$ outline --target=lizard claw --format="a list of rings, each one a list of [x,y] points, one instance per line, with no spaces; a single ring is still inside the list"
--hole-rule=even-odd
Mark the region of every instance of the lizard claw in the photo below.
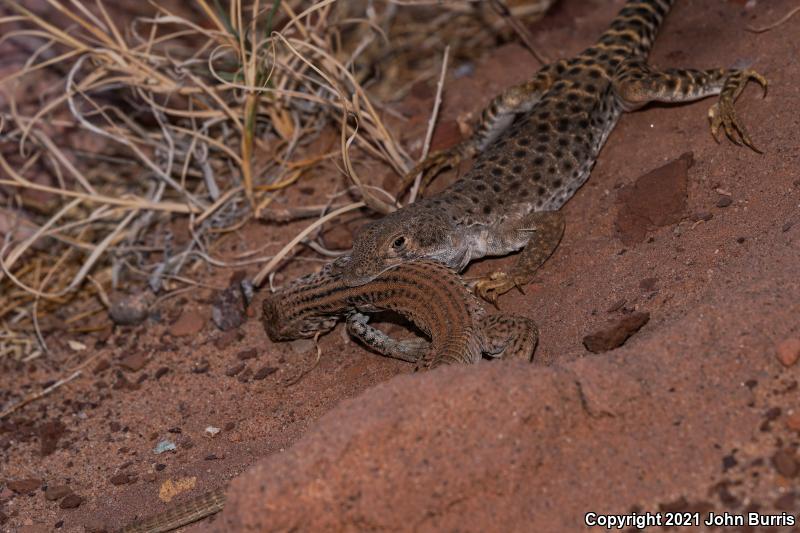
[[[478,281],[475,285],[475,293],[484,300],[496,306],[497,298],[501,295],[516,287],[523,295],[524,293],[521,285],[517,279],[501,271],[497,271],[488,276]]]
[[[719,143],[719,133],[720,129],[724,130],[725,134],[734,144],[747,146],[758,153],[763,153],[752,141],[747,130],[738,117],[734,105],[735,98],[749,79],[753,79],[761,85],[766,97],[768,84],[767,80],[757,72],[748,70],[742,73],[742,77],[731,90],[723,90],[718,102],[710,107],[708,113],[712,134],[716,142]]]

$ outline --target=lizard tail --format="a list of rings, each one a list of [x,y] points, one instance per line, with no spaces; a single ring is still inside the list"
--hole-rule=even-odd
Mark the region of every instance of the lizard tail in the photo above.
[[[604,32],[599,41],[600,46],[624,46],[629,54],[640,57],[645,57],[649,54],[660,26],[675,0],[629,0],[610,25],[609,29]]]

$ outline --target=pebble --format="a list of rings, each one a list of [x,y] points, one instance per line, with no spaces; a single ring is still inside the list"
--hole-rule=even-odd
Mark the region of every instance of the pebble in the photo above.
[[[11,490],[16,493],[29,493],[34,491],[39,488],[42,484],[42,480],[33,478],[28,478],[26,479],[14,480],[7,482],[7,487]]]
[[[131,372],[136,372],[142,369],[148,362],[147,354],[142,351],[130,354],[124,357],[119,361],[119,365],[124,369]]]
[[[230,286],[224,290],[216,292],[212,304],[212,319],[217,328],[223,331],[230,331],[238,328],[246,321],[246,312],[245,299],[239,281],[232,281]]]
[[[136,325],[141,323],[147,318],[150,307],[155,299],[152,293],[147,292],[143,292],[132,295],[126,295],[116,294],[111,296],[111,305],[109,309],[109,316],[117,325]]]
[[[795,365],[800,357],[800,338],[788,338],[781,342],[777,347],[777,358],[784,367],[790,367]]]
[[[154,375],[155,379],[159,379],[169,372],[171,370],[167,367],[160,367],[155,373]]]
[[[224,332],[218,337],[214,340],[214,346],[218,349],[223,349],[227,347],[239,339],[240,331],[234,330],[230,330]]]
[[[208,372],[210,368],[210,364],[208,360],[204,359],[195,364],[192,370],[193,373],[202,374]]]
[[[725,195],[720,195],[716,204],[717,207],[721,208],[725,208],[729,206],[733,203],[731,196]]]
[[[106,370],[111,366],[109,361],[105,358],[103,358],[98,361],[93,370],[93,374],[97,375],[98,374]]]
[[[798,473],[798,464],[796,460],[795,455],[791,450],[783,449],[775,453],[772,458],[772,464],[776,471],[782,476],[786,478],[794,478]]]
[[[52,501],[59,500],[72,493],[71,487],[65,485],[50,486],[45,492],[45,497],[48,501]]]
[[[792,431],[800,432],[800,411],[796,411],[786,417],[785,422],[786,428]]]
[[[258,355],[257,349],[252,348],[250,349],[243,350],[237,353],[237,358],[243,361],[254,358]]]
[[[84,501],[82,497],[76,494],[72,493],[62,499],[59,505],[61,509],[73,509],[79,507],[82,503]]]
[[[205,317],[195,310],[185,310],[180,316],[177,321],[170,326],[168,331],[172,336],[179,337],[197,335],[204,327],[206,323]]]
[[[118,486],[125,485],[131,483],[132,479],[128,473],[122,473],[112,476],[109,480],[112,485]]]
[[[225,370],[225,375],[229,377],[233,377],[240,373],[244,369],[246,365],[243,361],[230,367]]]
[[[650,317],[649,313],[645,312],[635,312],[621,319],[607,329],[601,330],[587,336],[583,338],[583,343],[587,350],[593,353],[599,353],[611,350],[623,345],[627,339],[639,330],[649,321]]]
[[[255,373],[253,377],[254,380],[262,380],[274,373],[278,371],[278,368],[269,366],[265,366],[258,369]]]
[[[51,420],[39,426],[38,431],[40,442],[40,452],[43,457],[52,454],[57,448],[59,440],[63,435],[67,427],[59,420]]]

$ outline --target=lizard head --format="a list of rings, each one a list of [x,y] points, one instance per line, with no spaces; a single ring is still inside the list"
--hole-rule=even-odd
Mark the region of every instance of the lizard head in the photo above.
[[[353,249],[349,258],[338,261],[338,271],[343,283],[351,287],[362,285],[374,279],[382,273],[400,264],[423,258],[431,259],[460,270],[463,265],[465,247],[456,242],[459,238],[459,234],[454,223],[446,213],[430,204],[421,206],[413,204],[365,226],[354,238]]]

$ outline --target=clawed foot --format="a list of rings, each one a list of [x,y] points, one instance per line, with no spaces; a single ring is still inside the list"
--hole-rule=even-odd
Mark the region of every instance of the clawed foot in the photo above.
[[[524,294],[521,280],[520,280],[501,271],[497,271],[488,276],[477,281],[474,288],[477,295],[491,304],[495,305],[499,296],[515,288]]]
[[[742,77],[732,90],[723,91],[718,102],[710,108],[708,114],[711,125],[711,132],[717,142],[719,142],[718,134],[721,126],[729,140],[738,145],[745,145],[759,153],[763,153],[753,143],[746,129],[739,119],[734,106],[734,100],[749,79],[753,79],[761,85],[766,96],[768,81],[757,72],[748,70],[742,73]]]

